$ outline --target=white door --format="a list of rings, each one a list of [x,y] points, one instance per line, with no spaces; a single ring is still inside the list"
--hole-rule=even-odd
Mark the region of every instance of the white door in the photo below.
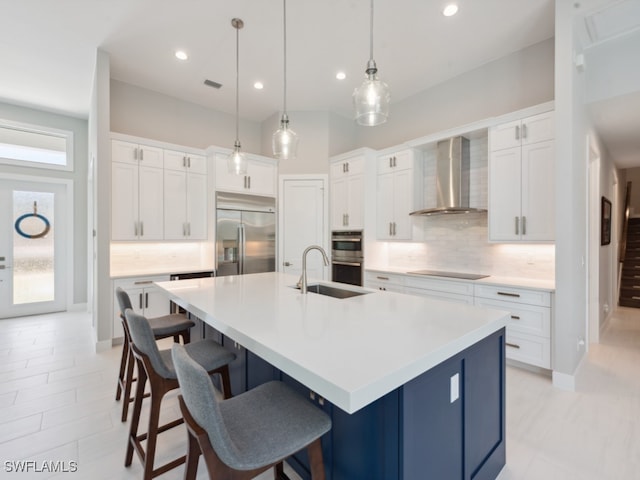
[[[31,181],[0,179],[0,229],[3,233],[0,237],[0,318],[39,314],[66,310],[66,261],[67,251],[66,232],[67,228],[66,207],[66,185]]]
[[[284,178],[281,182],[280,209],[280,271],[298,276],[302,273],[302,254],[307,246],[316,245],[323,247],[329,257],[327,221],[325,187],[327,182],[326,177],[320,178],[311,177],[303,179],[295,178]],[[329,279],[329,267],[323,267],[322,255],[317,251],[309,251],[307,259],[307,276],[308,280],[317,279]]]

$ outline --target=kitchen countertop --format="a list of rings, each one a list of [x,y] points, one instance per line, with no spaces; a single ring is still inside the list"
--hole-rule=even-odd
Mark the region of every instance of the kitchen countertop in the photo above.
[[[364,270],[370,272],[388,273],[404,275],[422,278],[430,278],[462,282],[471,282],[475,284],[479,284],[518,287],[554,292],[555,290],[555,281],[552,279],[537,279],[521,277],[505,276],[497,276],[491,275],[487,277],[476,280],[459,279],[450,277],[430,276],[409,273],[420,269],[417,267],[412,269],[391,267],[368,267]],[[474,273],[484,273],[482,272],[471,272]]]
[[[297,276],[274,272],[239,276],[231,276],[157,283],[158,287],[166,292],[170,299],[229,337],[347,412],[353,413],[505,326],[508,312],[446,302],[415,296],[385,292],[329,282],[320,282],[343,289],[371,292],[343,300],[312,293],[304,295],[292,287],[298,281]]]

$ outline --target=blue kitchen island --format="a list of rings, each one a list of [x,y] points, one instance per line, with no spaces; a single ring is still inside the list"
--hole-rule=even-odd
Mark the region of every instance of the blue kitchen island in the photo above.
[[[361,294],[343,299],[312,293],[303,295],[294,287],[297,277],[279,273],[262,274],[163,282],[156,284],[175,302],[205,322],[208,333],[237,352],[238,358],[231,368],[233,394],[273,379],[283,380],[329,414],[333,422],[332,430],[323,437],[323,451],[327,477],[334,480],[449,479],[495,479],[505,464],[505,363],[504,356],[506,312],[327,282],[323,284]],[[303,478],[309,478],[304,451],[287,460]]]

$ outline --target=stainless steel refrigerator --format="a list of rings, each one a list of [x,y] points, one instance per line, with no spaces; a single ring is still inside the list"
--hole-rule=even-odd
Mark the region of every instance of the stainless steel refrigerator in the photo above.
[[[216,251],[217,263],[216,276],[222,276],[275,271],[276,230],[275,199],[269,197],[219,192],[216,197]]]

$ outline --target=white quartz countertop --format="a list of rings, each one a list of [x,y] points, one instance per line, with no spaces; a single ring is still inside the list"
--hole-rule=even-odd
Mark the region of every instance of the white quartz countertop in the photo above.
[[[279,273],[242,275],[156,283],[173,301],[348,413],[354,412],[505,326],[508,312],[434,300],[421,297],[367,289],[328,282],[320,282],[341,288],[371,292],[365,295],[342,299],[311,293],[304,295],[292,287],[299,280],[296,276]]]
[[[551,292],[555,292],[555,283],[554,279],[545,279],[510,276],[497,276],[491,275],[487,277],[476,280],[463,279],[459,279],[451,277],[429,276],[416,274],[412,274],[411,271],[416,270],[420,270],[420,268],[412,268],[414,269],[391,267],[368,267],[365,271],[373,272],[386,273],[411,276],[425,278],[435,278],[445,280],[464,282],[471,282],[475,284],[480,284],[518,287],[541,290]],[[471,273],[484,273],[482,272],[468,272]]]

